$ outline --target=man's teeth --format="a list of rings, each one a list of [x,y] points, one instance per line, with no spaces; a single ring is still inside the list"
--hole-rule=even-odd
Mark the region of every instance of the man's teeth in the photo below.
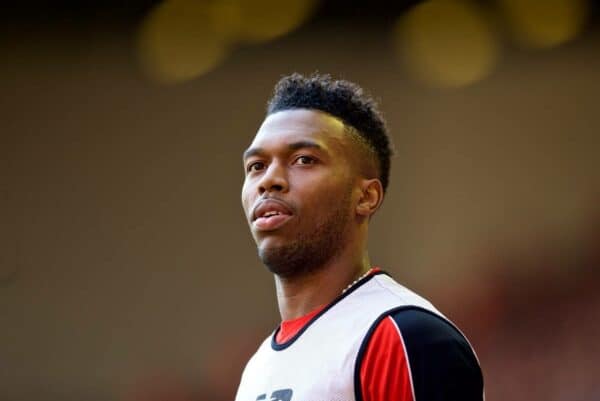
[[[264,217],[269,217],[274,215],[278,215],[282,213],[275,211],[268,211],[270,212],[266,212],[263,216]]]

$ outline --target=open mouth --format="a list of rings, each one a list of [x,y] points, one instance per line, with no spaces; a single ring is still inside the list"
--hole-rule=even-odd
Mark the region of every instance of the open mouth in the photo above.
[[[280,227],[288,221],[293,215],[290,209],[283,202],[272,200],[264,200],[254,209],[254,219],[252,223],[255,228],[259,230],[266,231],[274,230]]]

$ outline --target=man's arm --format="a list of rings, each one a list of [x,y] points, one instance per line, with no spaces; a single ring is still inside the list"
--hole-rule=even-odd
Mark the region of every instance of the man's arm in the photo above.
[[[399,309],[378,322],[367,341],[366,346],[358,359],[360,388],[357,388],[357,401],[483,401],[483,376],[477,359],[469,343],[454,326],[439,316],[420,308]]]

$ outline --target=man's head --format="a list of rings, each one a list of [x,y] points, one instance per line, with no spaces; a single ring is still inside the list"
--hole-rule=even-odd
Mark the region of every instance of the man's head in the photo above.
[[[376,102],[357,85],[351,82],[343,80],[333,80],[329,75],[313,75],[308,78],[296,73],[281,79],[276,85],[273,97],[268,101],[267,116],[282,110],[302,109],[320,110],[340,119],[351,138],[359,142],[359,148],[363,148],[362,162],[370,165],[369,167],[376,171],[385,192],[388,185],[392,150],[384,118],[378,108]]]
[[[336,81],[327,76],[303,77],[297,73],[280,80],[268,105],[267,115],[251,145],[244,154],[244,164],[246,175],[242,192],[242,203],[263,262],[272,271],[281,276],[292,276],[318,269],[350,247],[365,247],[368,220],[380,205],[388,182],[391,150],[384,121],[376,107],[375,102],[356,85],[346,81]]]

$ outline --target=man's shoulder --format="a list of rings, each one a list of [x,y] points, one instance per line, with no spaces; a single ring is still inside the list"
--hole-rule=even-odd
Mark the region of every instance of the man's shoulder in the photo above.
[[[387,325],[387,330],[393,327],[401,338],[407,353],[426,352],[439,352],[438,348],[455,348],[460,349],[477,359],[472,347],[466,337],[458,327],[428,300],[415,292],[399,283],[387,274],[380,274],[373,278],[379,288],[397,301],[395,306],[385,309],[373,322],[365,339],[367,343],[377,330],[382,331]]]
[[[396,308],[401,309],[404,307],[419,307],[426,310],[429,310],[436,314],[443,315],[436,309],[434,305],[425,298],[414,291],[401,284],[384,271],[380,270],[375,274],[367,285],[362,295],[364,296],[364,304],[366,308],[379,306],[381,309],[381,313],[388,313]]]
[[[396,359],[404,362],[400,363],[408,373],[413,393],[417,400],[442,399],[481,400],[483,393],[483,378],[478,359],[471,345],[461,331],[445,317],[430,310],[415,306],[404,306],[387,311],[374,323],[359,352],[358,365],[364,371],[361,378],[366,389],[378,382],[367,372],[389,372],[396,362],[390,362],[388,355],[397,355]]]
[[[473,349],[465,336],[456,325],[443,315],[436,310],[414,305],[403,305],[391,309],[384,312],[375,320],[370,329],[366,339],[367,341],[378,330],[383,330],[384,325],[394,327],[398,334],[402,339],[406,346],[410,346],[414,348],[424,348],[443,343],[455,345],[459,345],[468,349]]]
[[[434,311],[416,306],[409,306],[396,308],[386,312],[379,320],[387,317],[391,319],[406,342],[409,342],[416,346],[431,346],[439,343],[448,342],[453,342],[471,348],[464,334],[449,320],[444,316]]]

